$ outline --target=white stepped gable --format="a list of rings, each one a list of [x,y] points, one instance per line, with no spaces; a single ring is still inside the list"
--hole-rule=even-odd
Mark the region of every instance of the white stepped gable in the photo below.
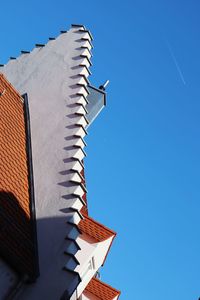
[[[80,76],[77,78],[77,82],[78,84],[82,84],[86,86],[87,84],[87,82],[83,76]]]
[[[67,208],[71,208],[75,209],[79,211],[81,210],[84,204],[83,203],[79,197],[74,197],[76,198],[67,199],[65,207]],[[64,196],[63,197],[64,199]]]
[[[80,29],[79,33],[80,31],[81,35],[81,39],[82,38],[89,40],[91,40],[91,39],[90,35],[86,32],[82,32],[82,34]]]
[[[79,247],[75,244],[75,242],[70,241],[72,240],[67,240],[66,243],[66,248],[65,252],[70,254],[74,254],[72,255],[76,254],[76,252],[81,248],[77,248]]]
[[[72,223],[76,224],[76,225],[80,222],[81,218],[79,214],[76,212],[69,212],[67,215],[67,220],[71,222]]]
[[[86,127],[88,124],[88,123],[85,117],[81,117],[76,123],[76,125],[80,125],[84,127],[85,129]]]
[[[82,189],[81,185],[68,182],[70,183],[66,184],[67,189],[69,196],[70,194],[81,197],[83,196],[85,192],[83,188]]]
[[[88,69],[87,68],[83,66],[79,66],[79,74],[84,75],[87,77],[90,75]]]
[[[66,268],[67,269],[72,271],[76,268],[77,264],[77,262],[71,257],[70,256],[65,266]]]
[[[81,162],[86,155],[82,149],[74,148],[76,149],[68,150],[68,155],[71,157],[79,159]]]
[[[47,274],[44,282],[41,275],[31,295],[24,293],[20,299],[24,300],[28,299],[32,300],[42,298],[60,299],[61,294],[66,289],[72,293],[70,300],[77,300],[91,279],[103,263],[113,238],[98,242],[85,234],[81,235],[77,226],[83,217],[80,212],[84,205],[83,197],[86,192],[81,174],[83,167],[82,162],[86,154],[83,150],[85,146],[84,138],[87,134],[86,127],[88,126],[86,105],[89,92],[87,86],[89,82],[87,78],[90,74],[89,68],[91,64],[91,35],[82,26],[63,34],[56,39],[51,41],[44,47],[34,49],[30,54],[24,54],[15,60],[10,61],[7,65],[1,69],[15,87],[22,93],[28,94],[30,108],[32,135],[34,175],[36,194],[36,214],[39,221],[49,217],[53,213],[55,219],[63,218],[62,226],[56,226],[48,230],[42,226],[42,222],[38,222],[38,233],[40,238],[39,249],[39,257],[41,262],[46,262],[41,267],[41,274]],[[46,289],[46,282],[55,282],[59,273],[59,292],[55,286]],[[62,273],[63,267],[71,272]],[[45,294],[36,293],[41,289]],[[68,280],[69,273],[72,277]]]
[[[79,234],[79,232],[76,226],[71,225],[70,227],[70,224],[67,228],[67,229],[65,233],[66,233],[66,237],[71,239],[76,240],[78,238]]]
[[[91,58],[91,54],[89,50],[86,48],[82,48],[81,55],[87,56],[89,60]]]
[[[87,97],[88,95],[88,93],[85,88],[79,85],[78,86],[78,82],[76,85],[74,85],[73,89],[73,93],[76,94],[83,95],[81,96]]]
[[[83,169],[83,166],[81,162],[77,160],[72,160],[70,161],[66,160],[64,161],[66,166],[66,167],[68,170],[72,170],[76,171],[80,173]]]
[[[87,103],[88,103],[86,98],[79,94],[75,95],[74,96],[74,97],[69,99],[69,104],[74,104],[83,105],[85,107]]]
[[[89,49],[90,51],[92,48],[92,47],[91,43],[87,40],[81,40],[80,42],[81,46],[83,46]]]
[[[85,288],[90,281],[95,275],[96,273],[102,265],[110,246],[112,242],[113,237],[111,237],[106,240],[102,242],[97,243],[91,242],[89,239],[87,242],[87,238],[85,235],[83,240],[80,235],[77,241],[82,251],[78,251],[75,256],[77,261],[80,263],[75,265],[76,266],[74,270],[79,273],[81,278],[81,282],[78,286],[76,291],[74,293],[70,299],[70,300],[74,299],[75,294],[78,298],[82,294]],[[72,262],[71,262],[66,265],[66,268],[72,268]]]
[[[85,66],[88,68],[89,68],[91,64],[88,60],[87,58],[81,57],[80,58],[78,61],[80,65]]]
[[[80,115],[86,115],[87,112],[82,105],[76,105],[76,107],[71,108],[71,113],[77,114]]]
[[[73,126],[75,127],[70,129],[70,134],[74,136],[84,138],[87,133],[83,128],[78,126]]]
[[[81,147],[83,149],[86,145],[85,141],[81,138],[79,137],[72,136],[72,138],[68,140],[66,140],[66,149],[68,149],[67,146],[74,146]]]
[[[85,127],[84,123],[85,124],[88,125],[87,116],[85,115],[78,114],[74,114],[73,117],[73,119],[72,117],[69,121],[68,119],[68,128],[70,128],[69,126],[76,125],[81,125],[84,129]],[[74,106],[76,103],[71,104]],[[80,106],[79,103],[78,105]]]
[[[88,103],[86,98],[82,96],[78,95],[77,95],[75,99],[75,103],[78,104],[82,104],[85,108],[87,104]]]
[[[91,55],[90,51],[92,47],[90,35],[85,30],[83,26],[79,28],[73,28],[66,33],[62,33],[57,39],[51,40],[43,47],[37,47],[28,54],[23,54],[15,60],[10,60],[7,65],[1,67],[1,71],[21,94],[27,93],[29,104],[31,123],[32,146],[36,203],[36,213],[38,222],[39,250],[39,259],[41,263],[41,274],[45,274],[46,278],[40,276],[31,294],[22,293],[21,300],[28,299],[32,300],[41,298],[40,291],[43,291],[42,298],[59,299],[62,293],[70,283],[66,278],[67,274],[61,270],[67,264],[67,256],[58,254],[61,248],[65,253],[67,245],[72,253],[73,243],[70,249],[69,241],[65,243],[65,238],[68,237],[74,240],[79,236],[79,231],[74,224],[78,224],[81,218],[79,212],[85,203],[81,198],[85,193],[85,189],[81,183],[82,179],[80,173],[83,169],[82,161],[86,155],[83,149],[86,145],[83,139],[87,133],[85,129],[88,123],[86,117],[86,108],[88,92],[87,88]],[[54,215],[54,219],[66,217],[62,226],[54,227],[53,233],[54,239],[51,238],[52,232],[45,229],[49,226],[44,227],[43,219],[49,220],[50,215]],[[59,288],[50,287],[46,289],[46,282],[54,282],[59,272]],[[72,256],[70,266],[75,262]],[[48,264],[48,272],[45,271]],[[77,30],[82,28],[83,31]],[[87,49],[81,47],[89,47]],[[76,263],[72,266],[76,267]],[[69,280],[72,282],[77,280]]]
[[[81,178],[80,174],[74,171],[73,171],[70,173],[65,175],[65,180],[70,182],[71,180],[71,182],[80,183],[82,182],[82,178]]]
[[[68,138],[70,139],[66,139],[66,145],[64,146],[67,146],[63,148],[67,150],[69,149],[67,148],[71,146],[72,148],[73,146],[82,148],[83,149],[86,145],[85,141],[80,137],[78,137],[73,135]],[[78,124],[77,126],[79,126]]]
[[[89,82],[88,77],[91,73],[89,69],[91,65],[91,34],[82,26],[75,25],[69,32],[64,32],[57,38],[48,42],[45,46],[37,47],[30,53],[23,54],[15,60],[10,60],[1,70],[21,94],[28,93],[31,122],[34,176],[35,186],[37,224],[39,240],[39,250],[40,270],[41,274],[31,291],[31,288],[26,288],[20,296],[20,300],[51,299],[60,299],[63,292],[67,290],[65,299],[78,300],[86,286],[102,265],[104,261],[114,236],[113,232],[106,240],[102,238],[98,243],[96,237],[80,231],[77,225],[83,217],[80,212],[85,204],[83,197],[87,191],[83,184],[84,180],[81,174],[83,170],[83,160],[86,155],[83,149],[86,145],[84,138],[87,133],[86,129],[88,126],[86,106],[88,102],[87,97],[89,93],[87,86]],[[47,281],[51,283],[46,290]],[[63,268],[69,271],[63,273]]]
[[[93,47],[93,43],[92,45],[91,39],[90,41],[88,38],[81,37],[79,41],[79,42],[83,42],[83,43],[87,42],[90,46],[91,47],[87,46],[87,47],[90,51]],[[85,45],[84,44],[84,46],[85,46]]]

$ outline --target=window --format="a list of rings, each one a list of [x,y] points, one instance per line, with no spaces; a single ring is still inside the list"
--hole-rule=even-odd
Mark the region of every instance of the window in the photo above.
[[[81,277],[83,279],[88,273],[94,269],[95,269],[95,265],[94,258],[93,256],[92,258],[88,263],[84,269],[84,270]]]

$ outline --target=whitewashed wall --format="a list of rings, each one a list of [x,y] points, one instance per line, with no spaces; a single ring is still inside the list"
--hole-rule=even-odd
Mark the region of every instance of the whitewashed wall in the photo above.
[[[81,178],[79,174],[82,169],[81,161],[85,155],[83,149],[85,145],[83,139],[86,134],[85,127],[87,123],[85,116],[86,97],[88,93],[86,88],[87,84],[88,71],[91,45],[90,43],[91,37],[82,27],[75,27],[53,40],[49,41],[44,47],[38,46],[30,54],[23,54],[15,60],[11,60],[0,70],[21,94],[28,93],[31,124],[32,147],[35,193],[39,254],[40,276],[35,284],[29,286],[20,294],[20,299],[45,299],[53,300],[58,299],[67,288],[71,291],[78,285],[78,279],[75,274],[63,270],[68,258],[64,253],[68,245],[65,239],[67,235],[76,240],[78,233],[73,225],[67,225],[67,221],[78,223],[81,216],[76,212],[70,210],[71,206],[79,211],[83,204],[80,199],[84,192],[80,182]]]

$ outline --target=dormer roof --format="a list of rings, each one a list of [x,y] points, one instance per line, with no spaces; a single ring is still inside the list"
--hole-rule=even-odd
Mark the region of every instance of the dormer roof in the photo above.
[[[80,229],[81,233],[84,233],[95,239],[97,242],[101,242],[106,240],[111,237],[115,237],[116,235],[116,233],[112,230],[101,224],[85,214],[84,215],[84,219],[79,222],[78,227]]]
[[[87,291],[92,294],[96,296],[100,299],[103,300],[111,300],[118,299],[120,294],[120,291],[115,289],[109,285],[105,283],[94,277],[92,279],[87,286],[84,292]]]

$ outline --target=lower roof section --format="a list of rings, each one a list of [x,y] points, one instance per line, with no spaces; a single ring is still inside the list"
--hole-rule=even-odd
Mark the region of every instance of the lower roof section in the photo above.
[[[106,240],[111,237],[115,237],[116,235],[116,233],[112,230],[101,224],[90,217],[88,215],[84,214],[84,219],[79,222],[78,226],[81,232],[86,234],[93,238],[98,242],[102,242],[102,241]]]
[[[85,299],[95,300],[99,299],[100,300],[116,300],[119,298],[120,292],[109,285],[105,283],[94,277],[93,277],[85,289],[83,293],[83,300]]]
[[[83,166],[82,162],[85,155],[83,149],[85,145],[84,138],[87,133],[86,128],[88,123],[87,116],[87,107],[89,91],[87,78],[89,74],[91,41],[91,34],[82,26],[77,25],[67,32],[65,30],[57,39],[51,39],[46,46],[38,44],[30,54],[24,53],[18,58],[9,62],[6,66],[0,68],[6,75],[15,87],[22,93],[28,93],[30,108],[33,158],[36,204],[38,244],[41,275],[35,284],[27,286],[20,299],[58,299],[67,288],[64,299],[79,299],[85,288],[103,263],[105,259],[116,234],[112,231],[88,216],[86,193]],[[23,227],[28,231],[24,233],[25,242],[22,241],[20,247],[24,247],[25,253],[21,250],[18,257],[22,256],[21,265],[28,265],[27,253],[32,249],[29,227],[25,221],[31,219],[31,212],[27,203],[28,196],[27,192],[28,186],[28,168],[23,173],[26,179],[19,177],[18,172],[24,168],[17,166],[13,163],[13,169],[16,173],[10,186],[7,179],[4,188],[21,184],[21,188],[13,195],[22,202],[20,206],[26,218],[20,216],[20,221],[24,219]],[[15,161],[25,162],[26,157],[16,156],[15,152],[21,145],[21,139],[15,136],[16,124],[22,123],[15,121],[15,113],[13,119],[9,116],[10,125],[9,138],[14,138],[15,143],[12,147],[12,139],[8,144],[8,148],[12,149],[15,157]],[[96,93],[90,102],[95,108],[92,118],[97,115],[105,104],[105,93],[90,86],[92,92]],[[12,157],[5,158],[5,166],[12,164]],[[5,110],[12,112],[13,100]],[[0,94],[6,97],[3,88]],[[83,221],[80,213],[83,206]],[[21,116],[23,118],[23,110],[20,106]],[[29,270],[33,270],[36,264],[32,268],[29,264]],[[46,290],[47,282],[51,283]],[[20,249],[16,243],[16,251]],[[14,242],[16,237],[11,235]],[[21,107],[24,102],[21,98]],[[20,154],[25,153],[23,148]],[[19,217],[17,213],[13,218]],[[19,130],[19,135],[24,131]],[[14,181],[19,178],[19,182]],[[89,249],[91,254],[89,258]]]

